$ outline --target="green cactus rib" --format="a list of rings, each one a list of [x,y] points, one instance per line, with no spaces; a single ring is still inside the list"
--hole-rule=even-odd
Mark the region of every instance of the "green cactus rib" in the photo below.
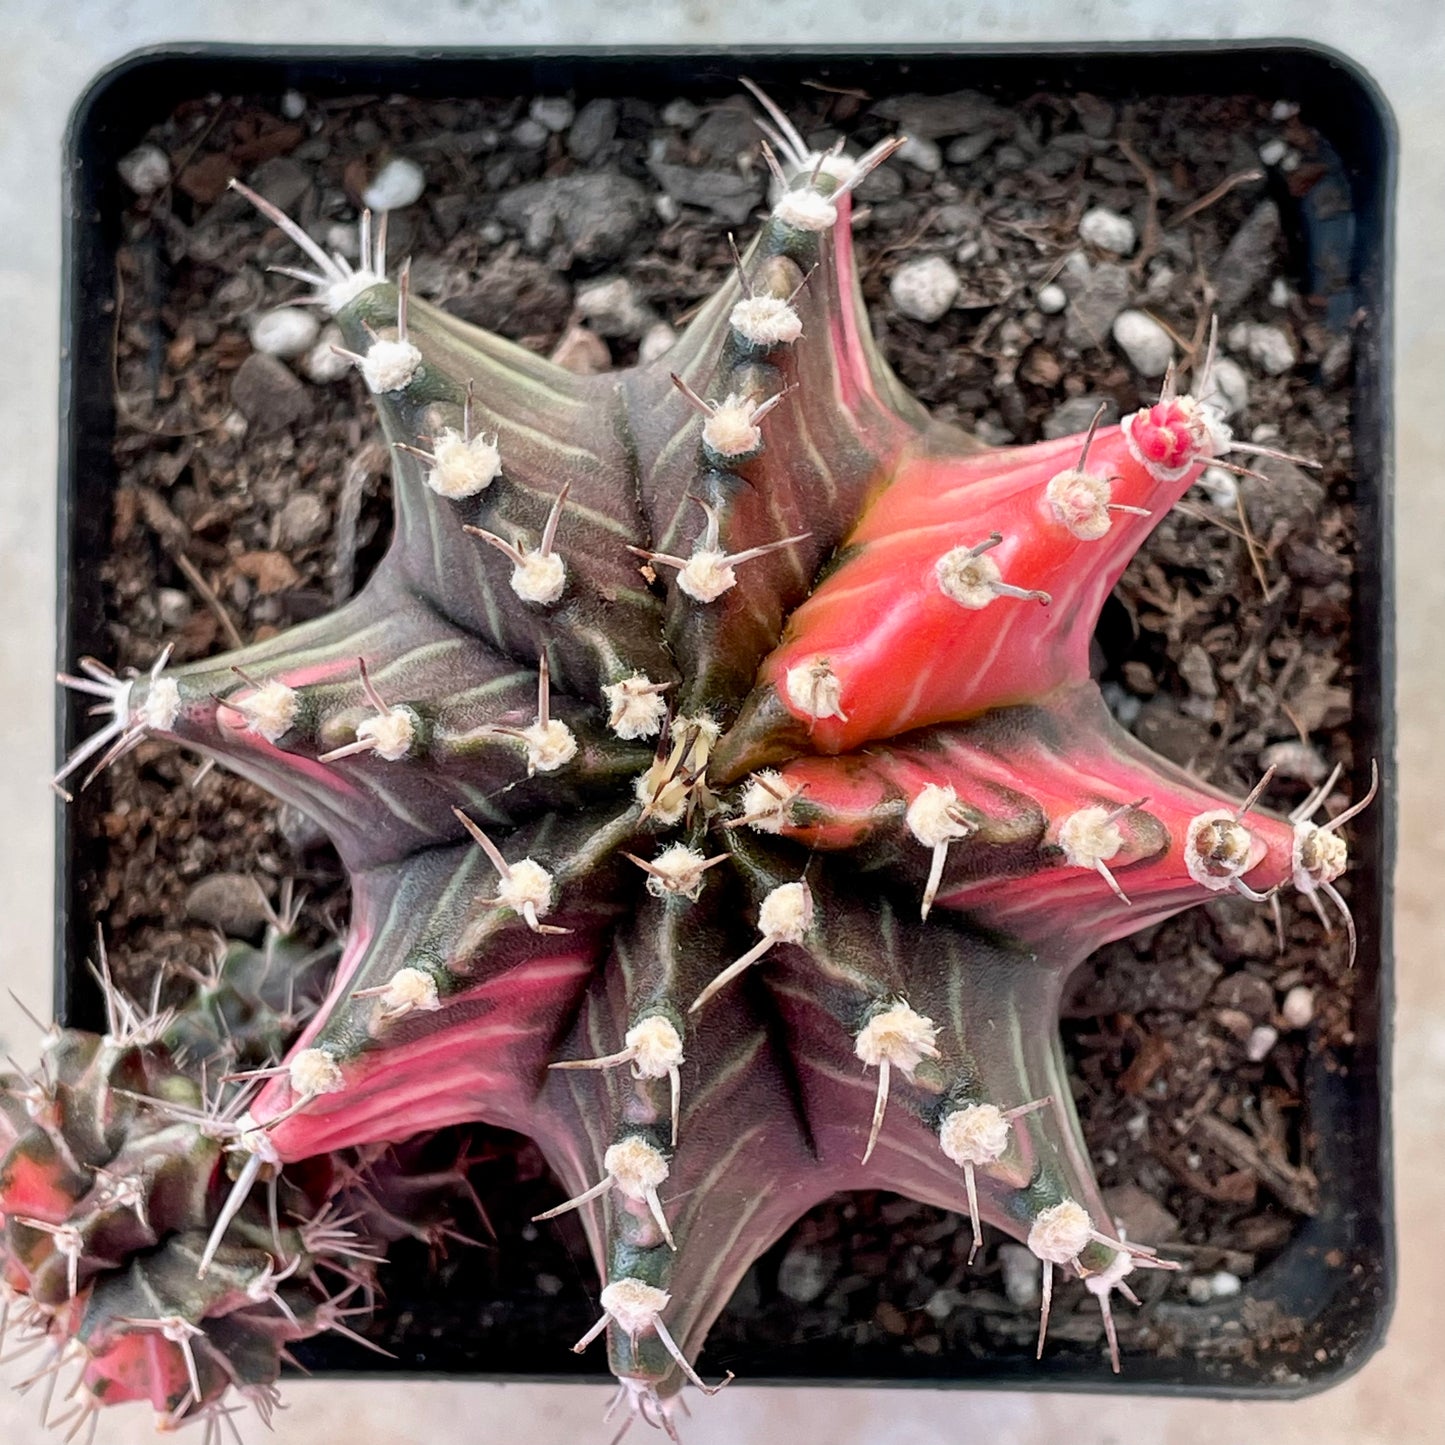
[[[330,616],[237,653],[130,680],[91,664],[78,684],[114,714],[80,759],[105,761],[150,735],[200,749],[306,811],[328,831],[353,878],[351,933],[318,1011],[224,1138],[237,1185],[205,1244],[217,1260],[236,1243],[257,1159],[298,1162],[469,1120],[503,1125],[536,1139],[580,1213],[602,1278],[598,1327],[631,1408],[664,1427],[712,1322],[746,1267],[813,1204],[839,1190],[874,1186],[974,1215],[1025,1241],[1041,1263],[1046,1319],[1055,1265],[1095,1293],[1117,1370],[1110,1296],[1133,1270],[1170,1267],[1143,1242],[1121,1242],[1096,1187],[1069,1095],[1055,1020],[1067,974],[1098,945],[1225,891],[1263,900],[1288,884],[1342,909],[1343,815],[1315,825],[1335,777],[1287,820],[1222,795],[1157,759],[1115,725],[1087,671],[1088,636],[1109,589],[1150,530],[1205,466],[1235,446],[1216,411],[1174,388],[1119,427],[998,453],[929,418],[887,369],[870,336],[851,250],[850,189],[891,147],[857,160],[811,153],[775,111],[777,188],[769,215],[724,285],[659,363],[579,378],[417,300],[377,255],[355,276],[256,196],[267,216],[308,251],[393,448],[397,524],[390,550],[361,596]]]

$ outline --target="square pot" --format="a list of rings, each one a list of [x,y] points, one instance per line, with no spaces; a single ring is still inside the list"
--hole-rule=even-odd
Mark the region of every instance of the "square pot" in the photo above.
[[[1352,900],[1361,938],[1352,1043],[1312,1054],[1306,1090],[1320,1210],[1238,1296],[1171,1316],[1169,1353],[1133,1355],[1117,1381],[1093,1344],[1056,1340],[1039,1364],[1024,1350],[926,1357],[886,1337],[860,1346],[836,1339],[731,1352],[723,1362],[750,1383],[913,1383],[1291,1397],[1330,1385],[1358,1367],[1380,1343],[1388,1316],[1394,1271],[1388,1121],[1394,664],[1390,485],[1390,235],[1395,143],[1390,116],[1370,81],[1338,56],[1296,45],[1031,50],[725,52],[598,55],[552,52],[315,51],[183,46],[131,56],[100,77],[76,107],[67,141],[60,499],[60,661],[103,648],[100,579],[93,560],[105,555],[115,481],[111,346],[123,191],[115,163],[181,101],[213,93],[276,96],[292,87],[320,97],[379,93],[431,98],[573,92],[581,96],[720,97],[734,92],[739,71],[784,95],[806,78],[878,94],[975,90],[1007,103],[1035,94],[1089,93],[1118,104],[1153,95],[1243,95],[1295,101],[1326,142],[1330,172],[1288,214],[1289,238],[1329,321],[1357,326],[1353,418],[1357,563],[1352,618],[1353,742],[1356,758],[1381,760],[1387,787],[1352,829]],[[569,1306],[591,1310],[582,1281],[520,1303],[478,1298],[463,1268],[441,1284],[392,1270],[388,1344],[401,1358],[388,1363],[340,1341],[297,1350],[312,1372],[356,1370],[458,1374],[500,1378],[597,1378],[594,1365],[564,1351]],[[86,967],[94,924],[82,884],[103,842],[82,809],[61,810],[57,867],[57,1018],[69,1026],[94,1025],[100,1001]],[[62,714],[61,746],[73,741],[76,716]]]

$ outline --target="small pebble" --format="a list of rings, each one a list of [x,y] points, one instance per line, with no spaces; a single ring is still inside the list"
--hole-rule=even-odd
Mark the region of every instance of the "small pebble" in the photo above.
[[[512,139],[517,146],[524,150],[534,151],[542,149],[546,145],[550,132],[543,124],[529,117],[521,121],[512,131]]]
[[[1024,1308],[1036,1305],[1040,1299],[1041,1273],[1039,1260],[1025,1247],[1012,1243],[1000,1245],[998,1253],[1005,1295],[1017,1307]]]
[[[591,161],[615,136],[621,115],[617,102],[609,98],[596,98],[584,104],[578,111],[569,131],[566,144],[569,153],[574,159],[584,162]]]
[[[140,196],[152,195],[165,187],[171,179],[170,163],[167,155],[161,148],[153,144],[143,144],[123,156],[117,164],[117,170],[121,178],[130,189]]]
[[[941,257],[934,256],[908,261],[898,268],[890,283],[890,294],[899,311],[907,316],[925,323],[937,322],[950,309],[960,290],[959,277],[951,265]]]
[[[1246,1043],[1246,1056],[1251,1063],[1261,1063],[1271,1052],[1278,1040],[1278,1031],[1270,1025],[1261,1025],[1252,1030]]]
[[[1258,151],[1259,159],[1267,166],[1276,166],[1285,158],[1288,148],[1283,140],[1276,138],[1265,143]]]
[[[895,153],[897,159],[901,162],[929,174],[936,173],[942,168],[943,158],[940,148],[934,141],[909,136]]]
[[[1036,303],[1040,311],[1049,316],[1064,311],[1068,300],[1066,292],[1057,283],[1050,283],[1039,290],[1036,296]]]
[[[203,878],[191,887],[185,896],[185,912],[192,920],[214,927],[228,937],[249,938],[260,932],[267,919],[267,899],[251,876],[237,873],[216,873]]]
[[[359,259],[359,235],[356,225],[338,222],[328,227],[325,237],[325,248],[350,260]]]
[[[1281,328],[1267,325],[1256,325],[1249,328],[1246,350],[1250,360],[1271,376],[1280,375],[1290,370],[1295,366],[1297,359],[1293,344],[1288,336]]]
[[[315,494],[307,491],[296,491],[288,497],[277,518],[279,540],[287,546],[298,547],[308,546],[320,540],[330,528],[330,515],[327,508]]]
[[[387,211],[401,209],[415,203],[423,193],[426,183],[425,173],[417,163],[405,157],[394,157],[381,168],[363,194],[364,204],[374,211]]]
[[[966,1297],[955,1288],[942,1287],[933,1292],[925,1302],[923,1307],[924,1311],[931,1319],[940,1322],[948,1318],[966,1301]]]
[[[1275,771],[1282,779],[1306,783],[1312,787],[1324,780],[1330,768],[1314,745],[1295,739],[1274,743],[1261,750],[1259,762],[1262,769]]]
[[[1214,1298],[1210,1279],[1201,1276],[1189,1279],[1186,1289],[1186,1293],[1190,1302],[1197,1305],[1209,1304]]]
[[[1207,467],[1196,484],[1207,494],[1212,505],[1222,510],[1234,510],[1238,494],[1238,485],[1234,475],[1219,467]]]
[[[529,107],[529,116],[551,133],[558,134],[566,130],[572,123],[576,113],[573,103],[565,97],[539,97],[534,99]]]
[[[168,629],[179,629],[188,621],[194,610],[192,599],[186,592],[173,588],[159,588],[156,594],[157,612],[162,625]]]
[[[1269,304],[1276,309],[1287,309],[1291,304],[1293,297],[1293,292],[1287,281],[1282,277],[1276,277],[1271,283],[1269,293]]]
[[[1231,358],[1220,354],[1215,360],[1207,393],[1199,399],[1217,407],[1227,420],[1241,413],[1249,402],[1249,384],[1246,372]]]
[[[1053,440],[1086,432],[1103,405],[1100,425],[1111,426],[1119,420],[1118,406],[1111,397],[1089,393],[1062,401],[1045,417],[1041,428],[1045,440]]]
[[[1137,718],[1143,706],[1141,699],[1130,693],[1117,682],[1107,681],[1101,685],[1101,691],[1105,701],[1119,723],[1128,729]]]
[[[1124,310],[1115,318],[1112,328],[1114,340],[1140,374],[1151,379],[1163,376],[1173,358],[1174,349],[1172,340],[1162,326],[1144,313],[1136,310]]]
[[[1077,228],[1081,239],[1101,250],[1117,256],[1127,256],[1134,251],[1137,241],[1137,235],[1133,222],[1127,217],[1104,207],[1095,207],[1084,213]]]
[[[1293,1029],[1303,1029],[1311,1023],[1314,1016],[1315,1000],[1313,990],[1304,985],[1296,985],[1287,992],[1281,1006],[1281,1015],[1287,1025]]]
[[[1192,693],[1201,698],[1212,699],[1218,697],[1218,687],[1211,661],[1202,645],[1195,643],[1186,646],[1178,664],[1180,675]]]
[[[1145,292],[1146,298],[1152,302],[1169,303],[1177,280],[1177,275],[1173,268],[1161,261],[1157,261],[1151,266]]]
[[[1002,447],[1012,444],[1016,439],[1015,435],[1002,421],[998,413],[991,411],[976,418],[973,424],[973,431],[976,438],[988,446]]]
[[[638,356],[640,364],[646,365],[656,360],[670,350],[677,340],[677,334],[673,327],[665,321],[658,321],[648,329],[640,342]]]
[[[832,1279],[832,1272],[819,1252],[803,1247],[795,1246],[785,1254],[779,1265],[778,1274],[778,1287],[780,1292],[795,1303],[806,1304],[813,1302],[825,1292]]]
[[[1227,1271],[1218,1271],[1209,1277],[1208,1283],[1211,1296],[1216,1299],[1230,1298],[1239,1294],[1242,1289],[1242,1282],[1237,1274]]]
[[[338,326],[328,325],[321,333],[317,341],[300,362],[300,368],[305,377],[313,383],[325,385],[339,381],[348,375],[352,368],[352,363],[334,349],[344,345],[344,337]]]
[[[614,277],[586,283],[578,288],[575,297],[575,305],[578,315],[604,337],[641,338],[657,318],[654,312],[639,296],[633,283],[625,277]]]
[[[682,130],[690,130],[696,125],[701,115],[699,108],[691,101],[685,98],[677,98],[667,104],[661,112],[662,122],[669,127]]]
[[[961,243],[954,253],[954,262],[960,266],[968,266],[980,257],[981,249],[981,243],[976,239],[971,239]]]
[[[253,317],[249,328],[251,344],[256,351],[285,359],[297,357],[315,345],[321,329],[319,320],[311,311],[296,307],[278,307]]]
[[[283,94],[280,104],[280,109],[284,118],[294,120],[298,119],[305,114],[307,106],[305,97],[298,90],[290,89]]]
[[[312,400],[305,386],[279,359],[261,352],[252,352],[234,373],[231,384],[231,396],[236,409],[261,434],[273,432],[309,418],[312,412]]]

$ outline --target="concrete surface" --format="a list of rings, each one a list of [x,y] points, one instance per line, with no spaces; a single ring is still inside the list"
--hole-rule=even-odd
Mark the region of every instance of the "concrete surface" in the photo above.
[[[210,0],[0,0],[0,400],[6,440],[0,459],[0,676],[4,754],[0,780],[0,977],[33,1004],[48,997],[51,722],[53,497],[59,258],[59,157],[65,114],[85,83],[109,61],[139,46],[180,38],[347,44],[548,44],[865,42],[1297,36],[1333,45],[1365,66],[1383,86],[1401,126],[1397,342],[1401,699],[1398,1043],[1396,1075],[1401,1291],[1387,1347],[1356,1377],[1325,1395],[1292,1405],[1000,1394],[768,1391],[737,1384],[714,1401],[696,1400],[686,1445],[782,1438],[803,1445],[939,1445],[968,1438],[1000,1445],[1255,1445],[1408,1445],[1445,1440],[1445,1371],[1439,1354],[1445,1257],[1434,1234],[1445,1214],[1445,972],[1436,959],[1445,931],[1445,761],[1438,743],[1445,698],[1439,615],[1445,614],[1445,569],[1438,566],[1445,505],[1445,431],[1439,397],[1445,374],[1445,101],[1445,7],[1437,0],[1296,0],[1196,0],[1186,7],[1153,0],[984,0],[975,4],[872,0],[687,0],[652,4],[631,0],[437,0],[429,6],[373,0],[248,0],[244,7]],[[329,1441],[345,1430],[348,1445],[482,1445],[519,1438],[535,1445],[604,1442],[601,1389],[349,1383],[291,1384],[276,1436],[285,1445]],[[0,1440],[23,1445],[42,1439],[33,1402],[0,1393]],[[102,1421],[102,1442],[152,1440],[148,1417],[116,1411]],[[7,997],[0,997],[0,1050],[30,1051],[28,1030]],[[264,1438],[257,1422],[240,1419],[246,1441]]]

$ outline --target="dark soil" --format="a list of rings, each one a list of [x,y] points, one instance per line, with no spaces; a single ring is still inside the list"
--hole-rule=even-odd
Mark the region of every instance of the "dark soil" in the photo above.
[[[1099,661],[1113,707],[1154,748],[1241,796],[1274,761],[1273,807],[1291,808],[1336,760],[1350,763],[1351,333],[1332,326],[1291,248],[1300,205],[1320,203],[1331,159],[1290,109],[1241,98],[1142,103],[1124,112],[1094,99],[1040,95],[1006,108],[966,96],[948,121],[903,96],[888,114],[931,144],[868,181],[858,227],[864,289],[885,354],[926,404],[999,444],[1082,430],[1099,401],[1116,417],[1157,393],[1108,337],[1122,306],[1147,310],[1197,358],[1213,311],[1250,392],[1236,431],[1321,460],[1319,474],[1269,463],[1270,482],[1240,481],[1241,505],[1197,488],[1161,525],[1128,570],[1100,631]],[[358,377],[317,385],[283,363],[249,364],[248,318],[296,290],[264,267],[293,258],[224,184],[239,172],[324,238],[330,225],[355,223],[359,193],[389,156],[413,158],[428,176],[422,200],[392,216],[393,256],[411,253],[416,290],[537,350],[592,367],[629,364],[656,323],[683,319],[725,276],[729,227],[746,235],[764,190],[755,128],[737,104],[592,104],[554,133],[528,117],[528,102],[211,98],[184,106],[153,133],[178,179],[125,215],[116,329],[118,492],[105,578],[109,661],[146,668],[167,643],[182,662],[282,629],[351,595],[385,545],[389,512],[387,461]],[[1225,899],[1106,949],[1080,971],[1063,1022],[1075,1094],[1094,1161],[1131,1236],[1167,1244],[1186,1269],[1158,1286],[1154,1307],[1123,1322],[1125,1341],[1179,1350],[1192,1308],[1278,1254],[1317,1199],[1301,1092],[1308,1057],[1350,1042],[1352,981],[1341,940],[1290,897],[1280,953],[1267,909]],[[996,1238],[972,1270],[960,1218],[877,1193],[821,1206],[753,1270],[711,1335],[707,1364],[766,1374],[809,1371],[815,1349],[845,1343],[866,1372],[964,1353],[1018,1356],[1037,1328],[1037,1308],[1018,1285],[1006,1292]],[[132,982],[209,954],[218,917],[255,928],[260,918],[244,875],[306,882],[308,925],[320,933],[345,921],[345,887],[325,846],[250,785],[149,744],[94,785],[91,806],[108,850],[91,890],[118,969]],[[453,1257],[434,1281],[396,1269],[392,1309],[374,1328],[413,1366],[464,1360],[447,1338],[449,1314],[506,1327],[507,1339],[471,1368],[567,1369],[564,1344],[592,1320],[591,1273],[575,1229],[537,1231],[521,1221],[554,1197],[531,1148],[497,1136],[475,1176],[500,1244]],[[517,187],[601,170],[632,177],[647,197],[618,235],[589,234],[576,202],[552,227],[544,204],[507,205]],[[927,254],[950,259],[963,279],[958,303],[932,326],[900,315],[887,284],[902,260]],[[859,96],[808,91],[781,98],[811,137],[839,128],[861,148],[894,124]],[[1079,242],[1079,217],[1096,205],[1130,216],[1141,240],[1132,257],[1112,258]],[[625,276],[635,312],[578,330],[580,289],[597,276]],[[1274,376],[1252,358],[1239,324],[1277,327],[1296,360]],[[1095,1342],[1098,1315],[1069,1290],[1056,1310],[1053,1337]],[[1061,314],[1044,314],[1037,298],[1057,278],[1073,299]],[[1310,1019],[1280,1013],[1296,984],[1312,992]],[[1258,1318],[1235,1345],[1244,1356],[1264,1329]]]

